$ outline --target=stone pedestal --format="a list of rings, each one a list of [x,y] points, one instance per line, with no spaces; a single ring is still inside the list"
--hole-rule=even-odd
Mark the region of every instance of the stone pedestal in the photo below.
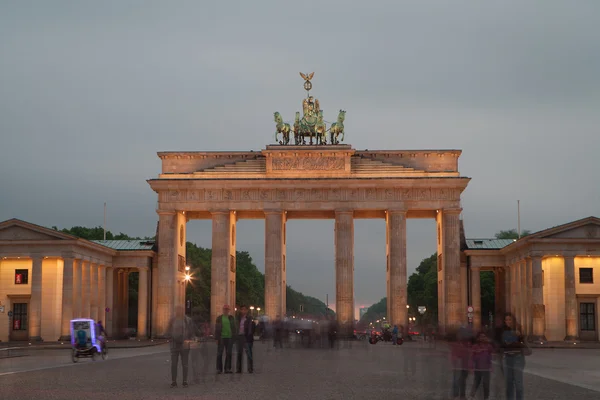
[[[73,318],[74,315],[73,310],[73,271],[75,260],[71,257],[63,257],[63,277],[62,300],[61,334],[60,339],[62,341],[70,341],[70,322]]]
[[[139,270],[139,274],[138,297],[138,308],[137,331],[137,339],[147,339],[147,326],[148,304],[148,273],[147,269],[143,268]]]
[[[43,260],[42,256],[37,255],[32,257],[31,284],[31,295],[29,307],[30,307],[29,324],[29,332],[30,340],[35,341],[42,341],[41,332],[41,323],[42,317],[41,313],[42,303],[42,266]]]
[[[473,327],[476,332],[480,331],[482,322],[481,307],[481,299],[480,268],[475,267],[471,267],[471,302],[474,310],[473,321]]]
[[[403,328],[406,335],[408,328],[407,295],[407,276],[406,253],[406,211],[402,210],[389,210],[386,215],[386,220],[387,256],[388,260],[387,275],[387,291],[388,315],[389,321],[392,326],[396,325]]]
[[[230,303],[232,295],[235,291],[235,282],[231,282],[230,269],[235,267],[235,259],[231,260],[232,232],[232,223],[233,213],[228,211],[217,211],[212,213],[212,250],[211,273],[211,325],[213,329],[217,316],[221,314],[223,306],[226,304],[230,305],[232,313],[236,305]]]
[[[578,339],[578,329],[577,320],[578,316],[576,291],[575,282],[575,271],[574,258],[571,254],[564,257],[565,279],[565,312],[566,334],[565,341],[574,341]]]
[[[545,332],[545,306],[543,302],[543,290],[542,259],[539,255],[532,257],[532,277],[533,281],[532,296],[533,332],[530,338],[531,341],[546,341]]]
[[[354,288],[353,284],[354,262],[354,230],[353,211],[336,211],[335,216],[335,255],[336,277],[336,308],[337,320],[341,335],[346,336],[352,335],[355,316],[354,309]]]
[[[285,226],[285,214],[281,211],[267,211],[265,214],[265,314],[272,320],[279,318],[283,318],[286,312],[284,304],[286,293],[283,276],[283,265]]]

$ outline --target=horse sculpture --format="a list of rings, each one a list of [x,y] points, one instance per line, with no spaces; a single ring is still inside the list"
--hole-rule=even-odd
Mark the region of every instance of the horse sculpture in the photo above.
[[[315,130],[317,139],[317,142],[321,144],[326,144],[326,136],[327,130],[326,125],[323,119],[323,112],[324,111],[320,110],[318,116],[317,122],[315,126]]]
[[[337,122],[335,122],[331,125],[330,132],[331,144],[339,144],[341,140],[338,140],[339,135],[342,135],[341,141],[345,140],[344,139],[344,127],[343,123],[345,118],[346,111],[340,110],[338,115]]]
[[[290,130],[291,132],[290,124],[284,123],[282,118],[279,112],[274,112],[274,120],[276,123],[276,132],[275,137],[276,143],[278,140],[278,134],[282,134],[282,139],[278,142],[283,145],[287,145],[290,140]]]

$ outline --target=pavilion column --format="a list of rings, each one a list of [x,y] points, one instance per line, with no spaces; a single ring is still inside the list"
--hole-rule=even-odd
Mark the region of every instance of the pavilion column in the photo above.
[[[518,322],[521,327],[521,331],[522,333],[523,315],[523,294],[521,290],[521,262],[519,259],[515,264],[515,297],[516,301],[515,314]]]
[[[96,321],[98,320],[98,264],[90,262],[90,291],[91,295],[90,300],[90,318]]]
[[[286,312],[284,305],[284,301],[286,290],[284,286],[283,261],[285,250],[285,245],[284,241],[285,233],[285,214],[281,211],[265,211],[265,314],[273,320],[278,317],[283,318]]]
[[[400,329],[402,326],[407,334],[408,329],[407,294],[407,274],[406,251],[406,211],[402,210],[389,210],[386,214],[386,231],[388,258],[387,287],[388,318],[391,325],[397,325]]]
[[[109,310],[106,314],[105,328],[107,333],[107,336],[112,337],[113,335],[114,329],[113,325],[114,321],[114,269],[110,267],[106,267],[106,281],[105,304],[105,308]]]
[[[336,307],[337,321],[343,335],[351,335],[355,318],[354,313],[354,287],[353,283],[354,275],[354,220],[353,211],[335,211],[335,255],[336,277]]]
[[[148,305],[148,270],[144,268],[139,269],[138,300],[137,339],[147,339],[147,327]]]
[[[520,260],[520,285],[519,287],[521,299],[521,319],[522,331],[524,335],[529,335],[528,326],[528,312],[530,301],[528,297],[527,286],[527,264],[526,260]]]
[[[471,300],[474,311],[473,320],[473,327],[476,332],[480,331],[481,329],[482,318],[481,313],[481,297],[480,274],[480,267],[471,267]]]
[[[125,268],[121,274],[120,313],[120,335],[125,337],[128,335],[129,325],[129,270]]]
[[[545,334],[545,306],[543,300],[543,285],[542,262],[542,256],[532,256],[532,281],[533,285],[532,292],[532,303],[533,325],[533,333],[531,339],[533,341],[546,341]]]
[[[70,341],[70,321],[74,318],[73,303],[73,292],[74,294],[73,285],[74,281],[73,276],[75,260],[73,257],[68,256],[63,258],[63,278],[62,301],[61,335],[59,340],[64,341]]]
[[[98,289],[97,296],[97,320],[102,321],[106,331],[106,282],[106,267],[103,265],[98,265],[97,270],[97,285]]]
[[[577,340],[578,335],[577,314],[577,303],[575,281],[575,269],[574,256],[570,255],[564,255],[565,281],[565,302],[566,336],[564,340],[569,341]]]
[[[73,266],[73,299],[72,303],[73,311],[73,317],[77,318],[81,317],[81,311],[82,281],[82,270],[81,272],[82,260],[80,259],[74,259]]]
[[[82,284],[81,299],[81,317],[85,318],[89,318],[91,313],[91,309],[90,276],[90,262],[82,259],[81,268],[81,280]]]
[[[533,317],[532,306],[533,302],[532,293],[532,259],[529,257],[527,257],[525,266],[526,270],[526,285],[527,299],[526,316],[527,320],[526,323],[527,327],[526,331],[528,336],[533,335]]]
[[[32,255],[31,287],[31,291],[29,319],[29,336],[31,341],[42,341],[41,334],[41,320],[42,314],[41,310],[42,304],[42,269],[43,257],[40,255]]]
[[[505,313],[510,312],[511,312],[512,308],[512,302],[511,277],[511,273],[510,264],[507,264],[504,270],[505,271],[504,275],[505,279],[504,294],[505,292]]]
[[[494,312],[496,321],[500,318],[502,318],[505,311],[505,306],[506,302],[505,295],[505,272],[504,268],[494,268],[495,282],[495,308]]]
[[[462,324],[465,310],[461,309],[462,301],[461,297],[460,264],[460,209],[444,209],[442,217],[443,222],[442,227],[444,237],[443,240],[443,264],[445,304],[444,308],[446,316],[446,325],[445,329],[447,333],[456,331]]]
[[[212,213],[212,248],[211,271],[211,327],[214,327],[217,316],[221,314],[223,306],[229,303],[230,299],[231,284],[229,279],[230,259],[230,246],[231,234],[230,229],[231,225],[230,221],[231,215],[231,211],[217,211]],[[235,303],[231,307],[235,307]]]

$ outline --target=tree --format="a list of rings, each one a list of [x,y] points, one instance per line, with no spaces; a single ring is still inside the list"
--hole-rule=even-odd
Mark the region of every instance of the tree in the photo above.
[[[60,230],[60,232],[72,235],[81,238],[88,240],[104,240],[104,230],[101,226],[90,228],[79,226],[74,227]],[[131,237],[123,233],[120,233],[116,235],[109,231],[106,231],[106,240],[141,240],[141,237]],[[53,225],[52,229],[59,231],[57,227]]]
[[[518,239],[519,235],[516,229],[512,229],[508,230],[502,230],[496,233],[495,236],[496,239]],[[521,233],[521,237],[523,237],[531,234],[532,233],[528,230],[523,230]]]

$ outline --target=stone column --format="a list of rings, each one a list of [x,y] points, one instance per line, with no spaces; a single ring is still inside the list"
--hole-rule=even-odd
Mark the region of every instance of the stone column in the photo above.
[[[129,270],[125,268],[121,274],[121,290],[120,313],[120,334],[124,336],[128,335],[129,325]]]
[[[230,284],[229,279],[230,257],[230,211],[217,211],[212,213],[212,249],[211,272],[211,325],[213,329],[217,316],[221,314],[223,305],[228,304],[229,300]],[[233,311],[235,305],[230,305]]]
[[[63,257],[63,277],[62,300],[62,311],[61,332],[60,341],[70,341],[70,322],[73,318],[74,315],[73,310],[73,273],[75,260],[72,256]]]
[[[543,300],[543,286],[542,263],[542,256],[532,256],[532,279],[533,283],[532,294],[533,333],[530,340],[535,341],[546,341],[545,334],[545,306]]]
[[[443,224],[442,228],[444,237],[443,244],[443,260],[445,300],[446,328],[446,333],[456,331],[462,323],[464,312],[461,308],[460,267],[460,222],[459,218],[461,210],[458,209],[443,210]]]
[[[355,316],[354,307],[354,288],[353,284],[354,262],[354,230],[353,211],[335,211],[335,254],[336,276],[336,312],[338,325],[343,336],[351,335],[353,328]]]
[[[90,290],[91,294],[90,301],[90,318],[96,321],[98,320],[98,264],[91,262],[90,265]]]
[[[521,330],[522,332],[523,314],[523,294],[521,290],[521,275],[522,277],[521,268],[521,262],[519,259],[515,264],[515,297],[516,301],[515,314],[519,325],[521,325]]]
[[[507,264],[504,270],[505,271],[504,275],[505,279],[505,291],[504,289],[505,297],[505,312],[511,312],[512,308],[512,298],[511,277],[511,273],[510,264]]]
[[[519,285],[521,304],[521,318],[520,322],[522,326],[522,330],[523,334],[528,335],[531,333],[528,330],[528,312],[530,301],[527,295],[527,264],[526,260],[521,260],[520,263],[520,287]]]
[[[495,311],[494,309],[495,317],[495,322],[498,321],[498,318],[502,318],[505,311],[506,298],[505,291],[505,275],[504,268],[496,267],[498,268],[494,268],[495,282]]]
[[[177,214],[174,212],[159,212],[158,237],[158,279],[157,281],[158,289],[156,294],[157,298],[156,321],[155,333],[158,338],[165,337],[170,319],[173,314],[175,302],[174,298],[175,294],[175,287],[177,280],[178,265],[177,236]]]
[[[82,311],[81,301],[82,291],[82,259],[75,259],[73,265],[73,303],[72,301],[73,309],[73,314],[74,318],[80,318]]]
[[[473,320],[473,327],[476,332],[480,331],[481,329],[482,318],[481,313],[481,306],[480,271],[480,267],[471,267],[471,300],[473,307],[474,311]]]
[[[82,259],[81,276],[82,283],[81,304],[81,317],[85,318],[89,318],[91,314],[91,309],[90,276],[90,262]]]
[[[41,333],[42,301],[42,269],[43,257],[40,255],[32,255],[31,286],[31,292],[29,318],[29,336],[31,341],[42,341]]]
[[[527,314],[526,312],[527,320],[527,335],[529,336],[533,334],[533,317],[532,306],[533,302],[532,293],[532,285],[533,287],[532,278],[532,260],[529,256],[526,259],[526,274],[527,296],[528,303],[527,306]]]
[[[102,321],[106,331],[106,328],[106,303],[106,269],[104,265],[98,265],[97,270],[98,270],[97,281],[98,291],[97,296],[98,300],[97,307],[98,310],[97,315],[97,320]]]
[[[107,336],[112,337],[114,330],[113,324],[114,324],[114,285],[114,269],[107,266],[106,271],[106,281],[105,308],[109,310],[106,314],[105,328],[107,332]]]
[[[575,282],[575,270],[574,255],[564,255],[565,281],[565,302],[566,334],[565,341],[574,341],[578,339],[578,326],[577,322],[578,316],[576,291]]]
[[[407,294],[407,275],[406,252],[406,210],[389,210],[386,214],[386,221],[388,258],[389,262],[387,274],[387,290],[388,316],[390,324],[403,327],[406,333],[408,329]]]
[[[142,268],[139,270],[138,299],[138,309],[137,332],[137,339],[147,339],[147,325],[148,303],[148,271],[146,268]]]
[[[285,216],[282,211],[265,211],[265,314],[273,320],[278,317],[283,318],[285,312],[283,299],[285,295],[285,289],[283,285],[283,262],[284,246]]]

